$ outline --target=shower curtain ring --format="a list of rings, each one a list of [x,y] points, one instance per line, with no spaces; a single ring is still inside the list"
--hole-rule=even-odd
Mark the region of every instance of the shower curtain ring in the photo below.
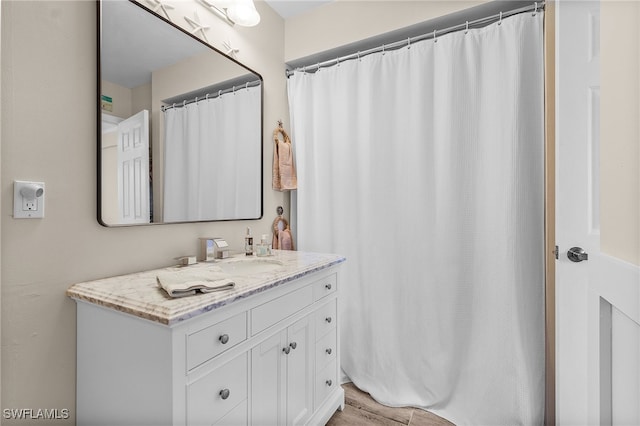
[[[502,21],[502,12],[503,14],[502,10],[500,13],[499,11],[499,20],[498,25],[501,25]]]
[[[386,52],[385,51],[385,46],[383,43],[382,48],[382,55],[384,56]]]
[[[436,29],[435,31],[434,29],[433,34],[433,38],[435,43],[437,43]]]
[[[467,20],[465,26],[465,32],[463,33],[467,34],[468,32],[469,27],[469,23]]]
[[[407,48],[410,49],[411,47],[411,39],[412,38],[408,37],[408,43]]]
[[[538,3],[536,2],[534,2],[534,11],[532,15],[533,16],[535,16],[537,13],[538,7]]]

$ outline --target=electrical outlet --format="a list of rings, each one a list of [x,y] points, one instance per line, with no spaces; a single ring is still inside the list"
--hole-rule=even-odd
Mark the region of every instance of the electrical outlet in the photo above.
[[[14,181],[14,218],[44,218],[44,191],[45,187],[43,182]]]
[[[25,211],[37,211],[38,209],[38,203],[37,198],[33,200],[29,200],[24,197],[22,197],[22,210]]]

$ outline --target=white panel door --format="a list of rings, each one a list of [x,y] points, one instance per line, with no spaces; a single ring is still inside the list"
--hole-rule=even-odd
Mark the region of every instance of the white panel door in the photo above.
[[[314,324],[309,317],[305,317],[288,328],[287,333],[287,341],[291,349],[287,357],[287,412],[286,421],[287,425],[304,425],[313,411],[313,357],[315,346],[315,340],[312,336],[312,328]]]
[[[147,110],[143,110],[118,124],[118,188],[119,210],[119,224],[150,223],[149,172],[149,114]]]
[[[286,331],[282,331],[269,338],[251,350],[251,363],[252,367],[251,374],[251,424],[258,425],[279,425],[284,424],[283,416],[286,406],[286,391],[285,387],[286,367],[286,356],[283,351],[286,346]]]
[[[556,282],[556,379],[557,425],[640,424],[640,273],[638,267],[600,252],[599,195],[600,99],[600,1],[567,1],[559,0],[556,11],[556,97],[557,125],[556,132],[557,194],[556,241],[559,248]],[[581,247],[589,257],[578,262],[568,259],[571,247]]]

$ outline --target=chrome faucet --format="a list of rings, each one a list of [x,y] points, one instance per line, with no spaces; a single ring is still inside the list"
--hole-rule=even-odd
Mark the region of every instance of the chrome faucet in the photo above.
[[[227,242],[222,238],[218,238],[202,237],[200,240],[200,252],[199,261],[213,261],[216,259],[223,259],[229,257],[229,246]]]

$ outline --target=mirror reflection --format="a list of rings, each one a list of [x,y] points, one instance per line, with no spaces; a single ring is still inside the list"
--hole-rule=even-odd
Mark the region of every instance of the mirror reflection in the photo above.
[[[134,2],[109,0],[100,3],[99,105],[101,120],[99,143],[98,181],[99,185],[98,210],[100,224],[111,226],[156,223],[249,219],[262,217],[262,79],[259,75]]]

